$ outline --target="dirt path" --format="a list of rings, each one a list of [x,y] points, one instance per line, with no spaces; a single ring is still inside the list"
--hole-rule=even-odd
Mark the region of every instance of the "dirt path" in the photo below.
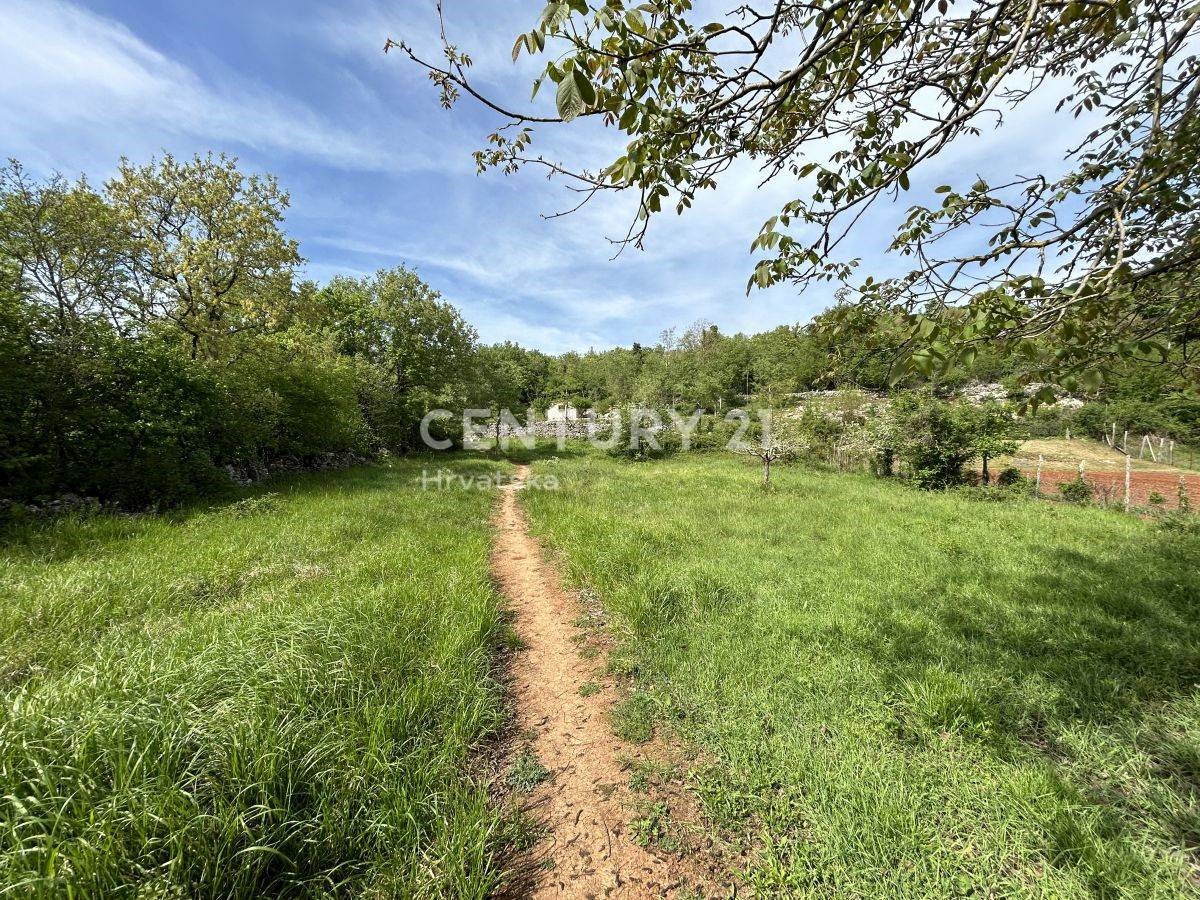
[[[667,854],[658,855],[634,843],[629,835],[628,774],[616,757],[633,749],[621,744],[611,730],[607,713],[611,703],[611,690],[582,698],[581,685],[598,679],[602,659],[583,660],[571,639],[578,631],[573,624],[582,613],[577,599],[562,590],[558,576],[544,560],[536,540],[528,533],[528,523],[516,493],[523,487],[530,467],[521,465],[515,482],[504,488],[502,504],[495,520],[497,534],[492,557],[493,574],[509,602],[515,629],[527,647],[514,655],[511,682],[520,734],[551,775],[529,794],[528,812],[545,830],[546,836],[533,851],[531,897],[632,898],[668,896],[679,884],[678,859]]]

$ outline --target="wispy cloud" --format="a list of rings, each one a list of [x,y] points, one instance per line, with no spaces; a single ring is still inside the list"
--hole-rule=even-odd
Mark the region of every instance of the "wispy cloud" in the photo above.
[[[111,147],[122,153],[130,152],[129,143],[155,143],[180,135],[239,144],[267,153],[301,155],[342,167],[391,170],[435,165],[435,158],[402,153],[366,134],[342,127],[295,98],[267,90],[262,85],[231,72],[216,81],[205,82],[195,72],[144,43],[124,25],[61,0],[6,0],[0,9],[0,127],[6,135],[21,135],[31,151],[50,158],[68,141],[95,149]]]

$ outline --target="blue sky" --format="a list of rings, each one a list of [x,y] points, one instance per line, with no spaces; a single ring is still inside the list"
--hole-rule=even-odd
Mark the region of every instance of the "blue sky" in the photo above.
[[[497,124],[495,117],[466,99],[448,114],[421,73],[398,55],[381,53],[386,38],[406,39],[433,59],[437,51],[433,0],[306,2],[299,0],[134,1],[0,0],[0,154],[18,158],[36,172],[85,173],[99,184],[123,154],[137,163],[165,150],[182,156],[214,149],[236,155],[246,169],[273,172],[292,196],[286,228],[300,241],[308,275],[321,282],[338,273],[359,274],[406,262],[460,308],[485,341],[513,340],[552,352],[655,342],[663,329],[706,318],[730,333],[806,321],[832,301],[832,289],[800,295],[786,286],[744,296],[752,261],[747,247],[762,222],[799,190],[785,180],[760,188],[752,167],[736,169],[686,217],[661,216],[644,252],[628,251],[615,261],[605,236],[622,232],[630,210],[626,199],[614,198],[564,220],[541,218],[571,202],[562,187],[535,173],[476,175],[470,153]],[[479,84],[508,98],[526,99],[535,70],[530,60],[510,63],[512,37],[535,21],[543,0],[445,0],[451,39],[474,55]],[[914,196],[951,177],[1010,173],[1057,159],[1074,129],[1047,125],[1047,105],[1037,103],[976,144],[955,150],[914,184]],[[541,151],[601,163],[619,154],[620,140],[584,124],[538,138]],[[881,253],[897,211],[882,210],[863,223],[852,251],[865,259],[864,273],[889,274],[902,264]]]

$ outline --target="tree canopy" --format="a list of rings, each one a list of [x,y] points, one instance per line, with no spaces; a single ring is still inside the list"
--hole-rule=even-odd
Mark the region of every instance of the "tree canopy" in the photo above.
[[[712,22],[696,14],[690,1],[550,0],[529,32],[518,36],[512,54],[544,54],[548,60],[532,91],[553,83],[556,113],[483,93],[470,79],[471,57],[442,33],[441,59],[429,60],[405,42],[389,42],[426,69],[448,107],[466,92],[506,119],[476,156],[480,169],[538,166],[567,179],[584,203],[604,192],[633,192],[638,215],[618,242],[641,246],[652,218],[667,208],[683,213],[740,158],[760,166],[763,179],[791,178],[798,194],[763,225],[752,246],[762,253],[749,284],[841,282],[846,300],[829,324],[835,330],[870,328],[879,316],[901,313],[900,366],[928,373],[970,361],[981,345],[998,343],[1029,358],[1031,377],[1090,388],[1102,379],[1107,362],[1122,358],[1169,362],[1196,373],[1194,346],[1200,313],[1197,290],[1200,66],[1195,53],[1200,7],[1185,0],[785,0],[745,3]],[[1067,155],[1066,174],[1015,173],[995,185],[971,176],[967,183],[943,185],[911,206],[893,236],[889,251],[912,259],[911,270],[897,278],[875,279],[844,254],[845,241],[870,207],[910,191],[912,177],[960,139],[998,124],[1004,111],[1056,91],[1059,115],[1086,116],[1090,131]],[[627,136],[626,149],[598,172],[535,153],[535,130],[589,117]]]

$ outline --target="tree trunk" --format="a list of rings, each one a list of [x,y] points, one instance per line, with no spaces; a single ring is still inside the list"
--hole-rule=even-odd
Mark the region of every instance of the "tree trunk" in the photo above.
[[[985,452],[982,455],[982,469],[981,480],[984,485],[988,485],[990,482],[989,470],[988,468],[989,454]]]
[[[894,458],[894,449],[887,448],[882,451],[882,475],[885,477],[891,477],[893,474]]]
[[[763,459],[764,467],[764,486],[769,485],[770,475],[771,457],[768,455],[764,455]]]

